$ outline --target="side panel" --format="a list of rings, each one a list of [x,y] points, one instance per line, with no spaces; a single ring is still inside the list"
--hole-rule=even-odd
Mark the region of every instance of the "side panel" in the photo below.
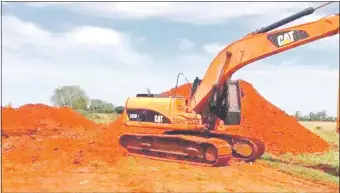
[[[165,123],[170,124],[171,122],[169,118],[162,114],[158,112],[152,110],[142,109],[127,109],[126,111],[129,119],[129,121],[147,122],[152,123]]]

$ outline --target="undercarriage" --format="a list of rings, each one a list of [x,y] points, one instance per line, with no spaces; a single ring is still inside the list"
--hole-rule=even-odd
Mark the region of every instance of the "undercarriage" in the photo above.
[[[126,149],[131,155],[141,156],[153,159],[172,161],[207,166],[223,166],[228,165],[230,161],[235,160],[248,162],[252,162],[263,155],[265,149],[264,145],[260,140],[247,138],[220,133],[212,132],[186,132],[170,131],[163,134],[159,134],[155,135],[151,134],[131,134],[127,133],[122,135],[120,139],[120,145]]]

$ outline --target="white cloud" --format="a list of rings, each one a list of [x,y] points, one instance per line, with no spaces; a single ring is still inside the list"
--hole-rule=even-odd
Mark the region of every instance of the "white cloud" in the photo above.
[[[123,38],[121,34],[117,32],[110,29],[106,29],[95,27],[82,27],[72,31],[68,36],[67,38],[68,38],[76,43],[86,45],[95,45],[93,46],[102,45],[118,45],[123,43]]]
[[[337,96],[339,77],[338,73],[339,69],[331,69],[324,65],[306,66],[298,65],[273,65],[257,62],[240,70],[233,76],[233,79],[242,79],[252,83],[255,88],[268,100],[277,106],[289,113],[293,113],[299,110],[305,113],[313,112],[321,110],[326,110],[331,115],[335,116],[336,112]]]
[[[32,54],[47,55],[50,57],[55,57],[54,60],[49,62],[59,62],[65,59],[57,57],[61,55],[68,56],[69,60],[73,60],[74,56],[70,51],[77,50],[77,53],[82,54],[84,58],[73,62],[86,62],[84,61],[91,57],[85,56],[89,53],[97,54],[98,57],[103,54],[114,62],[119,62],[125,65],[134,66],[141,62],[146,64],[153,60],[139,53],[131,48],[129,38],[120,32],[110,29],[88,26],[79,27],[71,30],[67,33],[52,33],[41,28],[34,23],[22,21],[15,17],[11,16],[3,16],[3,43],[4,53],[10,51],[26,55],[28,53]],[[115,65],[115,63],[106,65]]]
[[[217,55],[221,50],[227,46],[227,45],[218,44],[214,43],[210,44],[207,44],[203,46],[203,50],[207,53],[214,55]]]
[[[184,51],[188,51],[194,48],[194,44],[189,40],[184,38],[179,40],[179,45],[178,45],[180,50]]]
[[[196,54],[184,54],[157,60],[141,53],[132,46],[131,42],[135,40],[146,41],[144,37],[137,37],[133,39],[120,31],[92,26],[80,26],[63,33],[54,33],[42,28],[34,23],[21,20],[13,16],[3,16],[3,104],[10,102],[15,106],[31,103],[49,103],[49,99],[55,88],[59,86],[74,84],[80,85],[91,97],[106,100],[118,104],[123,104],[127,97],[134,96],[138,93],[146,93],[146,87],[157,93],[162,92],[175,85],[177,73],[182,72],[192,81],[196,71],[203,73],[204,68],[194,71],[191,70],[209,62],[210,58]],[[184,83],[182,77],[179,83]]]
[[[79,27],[65,33],[52,33],[40,27],[33,23],[20,20],[12,16],[3,16],[3,96],[4,103],[11,101],[15,104],[20,105],[26,103],[47,102],[55,87],[70,84],[79,84],[88,92],[90,96],[101,98],[110,101],[117,101],[122,104],[126,95],[135,95],[133,88],[138,89],[139,85],[144,86],[151,83],[149,79],[141,77],[143,72],[149,70],[154,63],[154,60],[132,48],[129,37],[118,31],[90,26]],[[139,79],[137,83],[132,79]],[[130,92],[127,87],[131,87]]]
[[[236,19],[242,16],[247,16],[251,17],[256,16],[263,16],[267,17],[281,13],[292,14],[313,5],[319,5],[319,3],[299,2],[258,2],[254,3],[250,2],[99,2],[83,2],[69,3],[25,3],[28,5],[39,7],[54,6],[74,10],[82,14],[90,14],[91,16],[111,18],[137,19],[154,18],[165,18],[174,21],[195,23],[198,24],[209,24],[225,22],[230,19]]]
[[[331,52],[335,54],[335,56],[338,56],[339,58],[339,34],[333,36],[324,38],[316,41],[312,43],[306,45],[305,48],[317,50]]]

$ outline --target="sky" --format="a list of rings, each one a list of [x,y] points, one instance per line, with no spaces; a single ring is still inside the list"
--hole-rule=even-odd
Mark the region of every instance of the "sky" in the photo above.
[[[101,99],[116,105],[123,105],[126,99],[139,93],[147,93],[147,87],[154,93],[163,92],[175,86],[177,74],[181,72],[192,82],[196,76],[202,78],[210,63],[221,49],[236,40],[253,31],[306,8],[321,4],[317,2],[220,2],[216,3],[202,2],[140,2],[136,3],[120,2],[90,3],[70,2],[58,3],[8,2],[2,4],[2,105],[10,103],[15,107],[30,103],[40,103],[51,104],[50,99],[55,88],[67,85],[80,85],[91,98]],[[300,112],[305,113],[326,110],[329,115],[336,116],[337,92],[339,77],[339,34],[251,63],[234,74],[232,79],[241,79],[251,83],[263,97],[288,113]],[[339,1],[317,11],[314,14],[293,22],[284,27],[313,21],[330,14],[339,12]],[[185,79],[180,78],[180,84],[186,83]]]

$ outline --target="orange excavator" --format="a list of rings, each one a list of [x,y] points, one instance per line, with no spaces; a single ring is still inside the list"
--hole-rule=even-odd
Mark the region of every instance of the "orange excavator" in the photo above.
[[[123,112],[124,124],[130,127],[140,128],[140,132],[123,133],[119,140],[120,145],[126,149],[130,155],[140,156],[155,159],[208,166],[219,166],[228,165],[232,159],[241,160],[248,162],[252,162],[263,155],[265,151],[264,143],[258,139],[228,134],[226,130],[228,126],[241,124],[241,99],[243,95],[237,81],[231,81],[232,74],[241,68],[253,62],[320,39],[339,34],[339,14],[332,14],[316,21],[281,29],[276,28],[312,13],[321,6],[316,8],[310,7],[300,12],[247,35],[224,48],[215,58],[210,65],[203,79],[196,78],[192,86],[190,99],[174,96],[170,97],[154,94],[139,94],[135,97],[128,98]]]

